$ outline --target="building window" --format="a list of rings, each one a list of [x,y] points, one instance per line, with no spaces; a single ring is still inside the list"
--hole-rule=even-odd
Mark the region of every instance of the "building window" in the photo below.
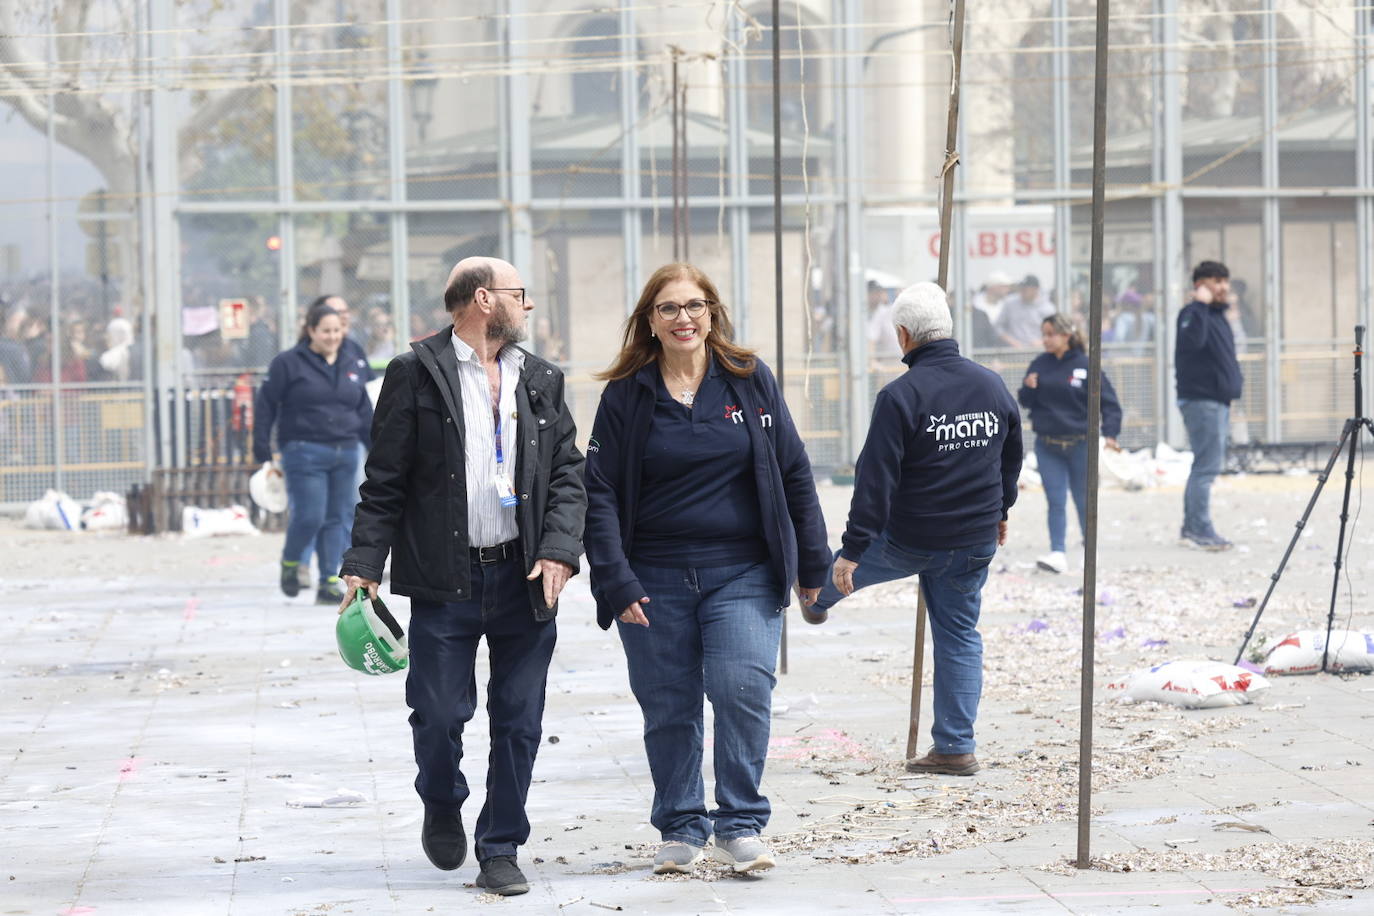
[[[800,134],[807,122],[814,128],[821,121],[821,95],[816,85],[819,81],[821,61],[812,58],[818,47],[811,30],[805,27],[799,28],[796,17],[783,12],[780,16],[780,87],[781,129],[786,134]],[[747,69],[747,92],[748,123],[751,128],[771,133],[773,116],[772,101],[772,24],[771,11],[766,8],[754,11],[755,16],[764,26],[761,40],[750,48]]]
[[[621,80],[628,72],[618,66],[620,58],[619,22],[616,17],[597,17],[584,22],[576,30],[569,54],[583,72],[575,72],[572,77],[572,101],[574,115],[613,115],[619,112]]]

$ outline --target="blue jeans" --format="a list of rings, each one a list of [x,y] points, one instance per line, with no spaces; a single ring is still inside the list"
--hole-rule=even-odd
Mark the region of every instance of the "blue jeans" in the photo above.
[[[644,743],[655,789],[650,821],[665,840],[704,846],[713,833],[718,841],[759,834],[767,824],[772,810],[760,787],[769,742],[774,671],[781,635],[783,588],[767,564],[750,564],[703,568],[674,569],[631,564],[651,602],[643,608],[651,626],[617,623],[627,659],[630,684],[644,716]],[[704,697],[711,700],[714,716],[715,811],[706,812],[703,775]]]
[[[344,521],[358,498],[354,481],[358,451],[354,442],[332,445],[293,439],[281,447],[282,465],[291,506],[282,560],[295,562],[301,558],[308,544],[312,543],[319,558],[320,580],[324,581],[338,572],[344,547],[345,536]]]
[[[367,448],[358,442],[358,460],[352,496],[352,503],[344,513],[343,522],[343,543],[345,551],[350,545],[352,528],[354,520],[356,506],[359,500],[359,489],[366,478],[365,465],[368,453]],[[308,567],[314,552],[314,544],[308,540],[300,557],[301,564]]]
[[[938,550],[909,550],[895,545],[884,531],[866,550],[854,572],[855,590],[917,574],[926,599],[934,656],[932,740],[935,752],[943,754],[963,754],[975,751],[974,731],[982,685],[982,643],[977,627],[981,606],[981,594],[996,547],[995,541],[979,547]],[[844,598],[828,577],[815,607],[827,610]]]
[[[1217,401],[1202,399],[1179,399],[1178,405],[1184,420],[1190,447],[1193,452],[1193,461],[1184,492],[1184,519],[1183,528],[1186,533],[1211,536],[1216,534],[1210,514],[1210,498],[1212,485],[1224,465],[1229,424],[1229,405]]]
[[[1086,532],[1086,498],[1087,452],[1086,438],[1069,447],[1048,443],[1038,436],[1033,447],[1048,506],[1048,523],[1051,551],[1060,552],[1065,551],[1066,531],[1066,504],[1068,492],[1071,490],[1082,534]]]
[[[474,831],[474,846],[479,862],[495,856],[513,856],[531,833],[525,807],[541,737],[547,672],[556,641],[555,621],[535,621],[520,561],[511,559],[489,564],[471,563],[472,599],[452,604],[412,600],[409,635],[410,661],[405,688],[417,767],[416,790],[428,809],[456,813],[471,793],[461,770],[463,728],[476,709],[476,660],[479,640],[486,636],[490,671],[487,689],[490,741],[485,800]]]

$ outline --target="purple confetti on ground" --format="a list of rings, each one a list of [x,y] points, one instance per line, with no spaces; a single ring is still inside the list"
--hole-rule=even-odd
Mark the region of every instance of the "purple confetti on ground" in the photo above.
[[[1037,619],[1027,624],[1026,629],[1029,632],[1040,632],[1049,629],[1049,624],[1043,620]]]
[[[1109,591],[1104,589],[1099,593],[1098,600],[1098,604],[1106,606],[1113,606],[1116,602],[1115,596]]]
[[[1145,639],[1140,643],[1141,647],[1160,647],[1168,645],[1168,640],[1164,639]]]
[[[1120,626],[1115,629],[1102,634],[1100,638],[1105,639],[1120,639],[1125,638],[1126,634],[1124,626]]]
[[[1249,671],[1260,674],[1264,674],[1264,670],[1262,666],[1247,660],[1241,660],[1237,666]]]

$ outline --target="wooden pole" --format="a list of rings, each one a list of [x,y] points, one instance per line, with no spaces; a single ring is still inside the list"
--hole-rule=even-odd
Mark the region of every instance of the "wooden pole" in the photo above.
[[[682,217],[679,192],[680,180],[679,174],[680,166],[679,154],[680,144],[678,133],[680,128],[679,117],[679,106],[680,100],[677,50],[673,49],[671,72],[671,128],[670,132],[672,149],[671,158],[673,214],[673,258],[675,262],[682,260]]]
[[[1079,762],[1077,868],[1090,868],[1091,782],[1092,770],[1097,536],[1101,375],[1101,348],[1105,199],[1107,85],[1109,29],[1109,0],[1097,0],[1094,106],[1094,146],[1092,184],[1089,357],[1087,499],[1086,517],[1081,667]],[[1056,240],[1056,244],[1067,244],[1069,240]]]
[[[940,176],[942,182],[940,201],[940,255],[937,281],[941,288],[947,290],[951,246],[950,239],[955,176],[954,169],[958,162],[958,131],[965,10],[964,0],[956,0],[953,15],[951,38],[952,63],[945,154]],[[924,660],[924,649],[927,620],[927,606],[923,582],[918,591],[918,599],[909,723],[906,756],[908,760],[915,758],[917,749]]]
[[[779,389],[784,395],[785,363],[783,328],[783,262],[781,116],[780,0],[772,0],[772,95],[774,266],[775,300],[775,341],[776,349],[774,369]],[[780,648],[779,669],[782,674],[788,674],[788,638],[787,615],[783,614]]]

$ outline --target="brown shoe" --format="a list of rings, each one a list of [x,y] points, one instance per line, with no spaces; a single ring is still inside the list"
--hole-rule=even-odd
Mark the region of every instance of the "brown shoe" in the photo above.
[[[908,760],[904,766],[908,772],[962,776],[970,776],[979,771],[980,767],[973,753],[951,755],[938,753],[931,751],[926,756]]]

